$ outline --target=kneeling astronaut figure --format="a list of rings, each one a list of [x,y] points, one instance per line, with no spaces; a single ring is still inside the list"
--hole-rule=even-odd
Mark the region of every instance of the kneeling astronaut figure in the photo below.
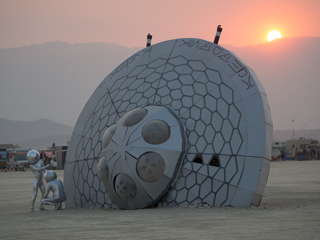
[[[67,198],[64,189],[63,184],[57,177],[56,173],[52,171],[48,171],[44,174],[44,178],[47,183],[47,189],[43,198],[41,201],[43,205],[55,205],[55,210],[61,210],[62,208],[62,202],[64,202]],[[52,196],[48,197],[50,191],[52,192]]]

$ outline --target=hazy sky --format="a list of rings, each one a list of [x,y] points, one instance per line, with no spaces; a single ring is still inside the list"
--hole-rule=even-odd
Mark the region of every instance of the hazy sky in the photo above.
[[[307,36],[314,37],[320,37],[320,0],[227,0],[223,1],[205,0],[120,0],[0,0],[0,48],[9,48],[55,41],[62,41],[70,43],[89,43],[96,42],[115,43],[130,47],[145,47],[147,34],[151,33],[153,37],[152,44],[176,38],[199,38],[213,42],[216,31],[217,25],[222,25],[223,30],[219,44],[237,46],[256,45],[267,42],[267,34],[272,30],[278,30],[284,38],[290,38]],[[307,121],[304,116],[299,121],[293,114],[300,115],[301,111],[289,111],[288,106],[298,109],[296,105],[290,103],[279,108],[278,104],[271,104],[272,111],[277,113],[277,109],[282,113],[282,108],[288,111],[286,123],[289,122],[287,129],[291,129],[291,118],[295,119],[297,126],[303,126]],[[283,102],[284,95],[274,96],[273,89],[279,87],[278,83],[268,89],[268,79],[266,75],[263,84],[267,89],[270,103]],[[318,74],[309,77],[308,87],[313,91],[318,91]],[[297,80],[290,78],[292,90],[297,90],[301,84],[300,78],[296,76]],[[312,96],[314,102],[320,100],[316,92]],[[319,128],[317,124],[308,124],[306,128]],[[284,127],[275,122],[275,129],[284,129]],[[302,69],[301,73],[304,78],[309,69]],[[316,111],[311,110],[313,115],[319,116]],[[296,101],[303,103],[305,98]],[[287,85],[282,88],[288,91]],[[282,118],[275,113],[275,117]],[[261,56],[261,64],[263,61],[263,56]],[[103,80],[98,77],[97,81]],[[312,117],[314,123],[316,118]]]
[[[0,48],[9,48],[60,40],[70,43],[105,42],[110,43],[114,42],[129,47],[144,47],[146,42],[146,35],[150,32],[153,36],[152,44],[171,39],[189,37],[201,38],[210,41],[214,39],[217,25],[221,24],[223,29],[220,44],[230,44],[235,46],[256,45],[267,41],[266,37],[269,31],[274,30],[280,31],[283,37],[320,36],[320,0],[227,0],[223,1],[203,0],[91,0],[0,0],[0,27],[1,33]]]

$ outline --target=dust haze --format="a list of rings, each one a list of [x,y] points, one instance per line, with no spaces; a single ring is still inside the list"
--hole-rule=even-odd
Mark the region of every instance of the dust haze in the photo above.
[[[71,126],[74,126],[81,111],[91,95],[105,77],[116,67],[141,48],[128,48],[120,45],[103,43],[71,44],[60,42],[51,42],[42,44],[16,48],[0,49],[0,78],[1,82],[0,99],[0,116],[5,119],[25,121],[34,121],[44,118]],[[256,73],[266,90],[273,120],[274,128],[278,130],[292,129],[294,124],[295,129],[320,129],[320,116],[318,112],[320,83],[319,79],[320,71],[318,60],[320,53],[320,37],[304,37],[302,38],[285,38],[254,46],[240,47],[222,46],[232,51],[248,64]]]

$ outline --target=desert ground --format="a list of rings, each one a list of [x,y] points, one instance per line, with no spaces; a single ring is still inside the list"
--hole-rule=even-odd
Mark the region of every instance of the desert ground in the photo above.
[[[153,239],[299,239],[320,239],[320,161],[281,161],[279,162],[272,162],[266,190],[260,206],[244,208],[222,207],[198,208],[194,207],[172,208],[151,208],[139,210],[122,210],[71,208],[55,211],[49,207],[49,211],[38,211],[40,203],[40,192],[38,195],[35,207],[35,212],[31,213],[30,209],[32,190],[33,175],[30,171],[20,172],[0,172],[0,239],[7,239]],[[63,170],[57,170],[58,178],[63,180]]]

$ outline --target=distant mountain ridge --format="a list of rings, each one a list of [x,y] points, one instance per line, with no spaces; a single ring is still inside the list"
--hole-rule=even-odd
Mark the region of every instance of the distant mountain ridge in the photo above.
[[[44,118],[74,126],[81,111],[87,101],[93,92],[103,79],[116,67],[127,58],[139,50],[139,48],[128,48],[114,43],[110,44],[104,43],[71,44],[59,41],[22,47],[5,49],[0,49],[0,109],[1,117],[15,120],[20,119],[26,121],[42,118]]]
[[[17,144],[21,147],[26,147],[39,150],[44,150],[51,146],[53,142],[57,145],[66,145],[70,139],[73,131],[73,127],[72,127],[46,119],[39,119],[41,120],[27,122],[23,121],[16,121],[0,118],[0,144]],[[295,138],[311,138],[320,140],[320,128],[315,130],[295,130]],[[273,141],[285,141],[291,139],[293,131],[291,130],[273,130]]]
[[[70,44],[63,42],[48,42],[50,43],[37,44],[26,47],[0,49],[0,116],[7,119],[19,119],[25,121],[44,118],[74,126],[81,111],[91,95],[105,77],[116,67],[141,48],[128,48],[114,43],[110,44],[104,43]],[[295,120],[296,129],[300,129],[308,122],[307,128],[320,129],[320,115],[317,110],[320,103],[319,95],[320,85],[320,70],[319,66],[320,46],[320,37],[303,37],[301,38],[285,38],[254,46],[236,47],[223,44],[223,37],[220,41],[222,46],[235,53],[253,69],[259,78],[267,93],[274,125],[274,129],[291,129],[292,118]]]
[[[73,128],[69,126],[46,119],[42,119],[35,121],[25,122],[27,121],[16,121],[0,118],[0,144],[17,144],[21,147],[27,147],[39,149],[46,149],[54,143],[57,145],[63,145],[67,144],[67,141],[70,140],[72,134]]]

